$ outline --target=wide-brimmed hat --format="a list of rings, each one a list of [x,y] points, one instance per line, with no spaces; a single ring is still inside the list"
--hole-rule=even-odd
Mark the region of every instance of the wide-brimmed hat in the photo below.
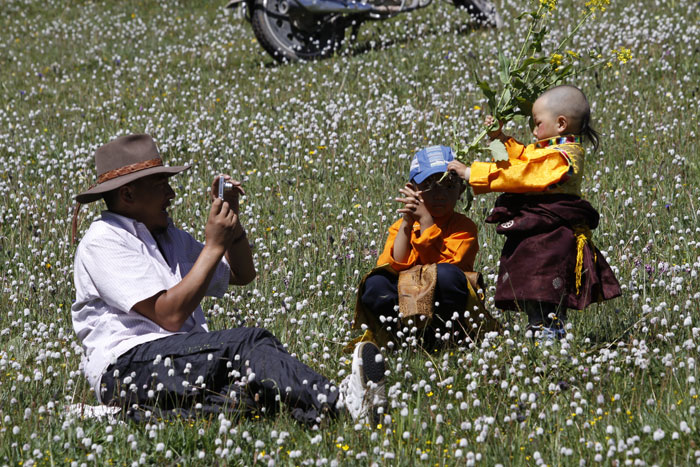
[[[98,148],[95,153],[95,164],[97,175],[96,184],[87,190],[75,196],[77,202],[83,204],[89,203],[102,198],[105,193],[120,187],[130,182],[150,175],[162,173],[170,175],[174,175],[189,168],[189,166],[164,166],[157,147],[152,137],[146,134],[135,134],[120,137]]]

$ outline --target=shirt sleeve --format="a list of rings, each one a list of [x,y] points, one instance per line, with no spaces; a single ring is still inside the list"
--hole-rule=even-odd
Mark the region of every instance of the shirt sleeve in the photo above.
[[[159,269],[150,260],[145,245],[138,246],[129,244],[122,238],[109,236],[105,236],[98,242],[90,242],[84,246],[85,250],[81,255],[84,270],[89,277],[100,298],[110,306],[126,313],[130,311],[136,303],[151,297],[173,286],[172,279],[166,275],[165,269]]]
[[[182,277],[188,274],[201,253],[203,249],[204,245],[193,237],[188,233],[180,229],[175,228],[168,231],[173,239],[175,247],[181,252],[186,252],[186,261],[181,266],[181,271]],[[221,297],[228,291],[230,272],[230,268],[224,256],[217,266],[213,276],[205,293],[206,296]]]
[[[548,187],[561,181],[568,173],[570,162],[559,150],[549,148],[537,149],[532,146],[525,147],[512,138],[508,139],[505,144],[509,155],[509,161],[489,162],[474,162],[471,166],[471,172],[469,182],[475,194],[481,194],[491,192],[522,193],[543,191]]]
[[[391,226],[390,226],[388,235],[383,252],[379,257],[377,261],[377,266],[382,266],[388,264],[396,271],[400,271],[411,268],[418,261],[418,255],[414,248],[412,247],[406,262],[399,262],[393,259],[393,246],[400,226],[402,222],[401,218]]]
[[[454,222],[444,231],[435,224],[427,228],[418,238],[415,228],[411,237],[411,249],[408,259],[404,262],[399,262],[393,259],[393,246],[401,220],[392,225],[389,230],[389,234],[383,252],[378,258],[377,266],[388,264],[396,271],[400,272],[418,264],[448,263],[456,265],[465,271],[473,271],[473,267],[478,248],[477,226],[465,216],[456,215]]]
[[[444,231],[435,224],[424,231],[420,237],[413,237],[411,243],[419,258],[418,264],[446,263],[455,265],[464,271],[473,271],[474,261],[479,248],[477,230],[476,225],[465,216],[460,216]]]

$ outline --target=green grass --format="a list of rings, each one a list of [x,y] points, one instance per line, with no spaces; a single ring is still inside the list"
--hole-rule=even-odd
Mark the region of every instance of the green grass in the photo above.
[[[62,416],[67,403],[96,402],[79,370],[80,346],[73,333],[69,309],[74,296],[70,237],[71,197],[94,182],[93,150],[120,133],[153,133],[168,164],[193,163],[193,169],[173,180],[179,198],[172,210],[174,221],[202,239],[207,207],[206,187],[220,170],[245,181],[244,224],[254,242],[258,279],[246,288],[233,288],[224,300],[207,300],[203,306],[214,330],[241,324],[268,327],[303,361],[334,380],[347,366],[339,349],[356,334],[349,330],[359,278],[372,267],[398,206],[392,199],[407,177],[409,156],[427,144],[454,144],[454,128],[463,143],[476,133],[483,119],[484,100],[470,76],[473,71],[496,82],[496,50],[515,51],[522,28],[512,19],[521,3],[508,0],[496,3],[509,24],[499,31],[465,28],[469,15],[444,3],[385,22],[364,25],[356,42],[325,62],[277,66],[256,43],[248,24],[223,9],[224,2],[5,2],[0,20],[0,284],[0,464],[162,464],[302,464],[333,463],[406,465],[503,464],[633,464],[686,465],[700,460],[697,356],[700,349],[699,169],[697,163],[699,12],[697,2],[618,1],[575,39],[576,47],[631,47],[635,57],[627,65],[580,77],[579,83],[593,104],[594,124],[604,135],[600,153],[587,155],[584,192],[603,217],[593,239],[613,266],[624,289],[622,298],[571,314],[571,342],[546,348],[532,345],[524,336],[522,317],[491,310],[506,327],[506,333],[472,348],[428,355],[411,348],[388,355],[391,420],[380,427],[356,426],[345,416],[316,432],[300,427],[287,415],[261,420],[205,420],[156,426],[122,425]],[[493,287],[502,240],[483,222],[496,196],[478,197],[468,214],[481,227],[478,266]],[[552,34],[559,37],[571,26],[581,2],[564,1],[558,8]],[[83,208],[81,232],[103,207],[96,205]],[[514,125],[507,130],[528,142],[530,136]]]

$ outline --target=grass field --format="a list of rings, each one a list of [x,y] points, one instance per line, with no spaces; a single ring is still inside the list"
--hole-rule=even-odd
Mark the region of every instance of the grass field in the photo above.
[[[499,48],[513,55],[524,28],[513,19],[522,9],[523,1],[496,1],[507,25],[499,30],[472,30],[468,14],[442,2],[418,12],[362,27],[358,38],[339,55],[323,62],[278,66],[260,49],[247,23],[223,8],[224,2],[4,0],[0,6],[0,282],[0,465],[214,464],[307,465],[369,464],[390,465],[677,465],[700,464],[700,417],[697,387],[700,344],[700,196],[697,140],[700,63],[700,7],[697,1],[613,1],[605,13],[583,27],[574,47],[631,48],[635,58],[626,64],[583,76],[576,82],[591,100],[595,125],[603,135],[600,151],[587,159],[584,195],[603,215],[593,240],[614,268],[623,288],[623,297],[570,315],[570,340],[551,346],[535,345],[525,338],[523,317],[491,310],[505,326],[505,333],[470,348],[429,355],[410,347],[389,355],[390,413],[379,427],[356,425],[346,416],[316,431],[301,427],[285,414],[266,420],[216,420],[151,425],[116,424],[64,415],[66,404],[96,402],[79,368],[82,351],[71,326],[73,246],[70,242],[71,197],[94,182],[93,150],[120,133],[151,132],[168,164],[192,163],[192,170],[172,180],[178,194],[171,213],[176,223],[202,240],[207,208],[206,186],[222,170],[245,182],[242,219],[254,244],[258,279],[217,301],[206,301],[204,308],[214,330],[241,324],[269,327],[302,360],[336,381],[349,368],[339,349],[357,333],[350,331],[357,282],[373,265],[398,206],[392,199],[407,178],[409,157],[421,147],[469,140],[480,128],[486,104],[471,76],[472,71],[497,83],[496,58]],[[481,227],[478,263],[492,289],[502,240],[483,222],[496,196],[477,197],[468,214]],[[552,38],[560,38],[574,23],[584,1],[563,0],[553,15]],[[84,207],[80,227],[83,232],[103,206]],[[518,125],[506,129],[527,142],[531,136]]]

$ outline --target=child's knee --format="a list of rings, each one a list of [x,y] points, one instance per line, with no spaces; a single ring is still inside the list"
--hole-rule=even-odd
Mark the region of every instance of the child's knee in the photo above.
[[[373,274],[366,279],[363,292],[361,298],[362,303],[370,310],[381,309],[389,307],[393,309],[394,305],[398,303],[398,296],[396,280],[383,274]]]
[[[439,263],[437,266],[437,285],[441,291],[454,291],[458,290],[466,294],[467,286],[467,281],[464,272],[456,265],[445,263]]]

